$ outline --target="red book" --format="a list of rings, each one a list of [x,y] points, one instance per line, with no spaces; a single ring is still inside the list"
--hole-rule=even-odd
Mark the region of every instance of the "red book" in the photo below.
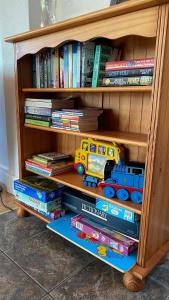
[[[105,67],[106,73],[107,71],[116,70],[123,70],[138,69],[150,68],[154,67],[154,58],[147,58],[143,59],[130,60],[118,61],[110,61],[106,63]]]

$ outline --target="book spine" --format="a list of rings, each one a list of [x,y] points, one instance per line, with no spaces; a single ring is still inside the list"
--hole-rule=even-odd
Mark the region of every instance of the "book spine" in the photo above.
[[[69,86],[69,81],[68,72],[69,68],[68,61],[68,45],[64,45],[64,88],[68,88]]]
[[[51,85],[51,49],[48,49],[47,52],[47,85],[49,89]]]
[[[105,67],[106,71],[116,70],[120,70],[144,68],[153,68],[154,66],[154,58],[146,58],[148,59],[143,59],[133,60],[125,61],[107,62]]]
[[[101,45],[97,45],[96,48],[95,52],[94,65],[93,72],[92,83],[92,87],[94,87],[92,88],[97,87],[99,72],[100,57],[101,51]]]
[[[69,44],[68,47],[68,85],[70,89],[72,86],[72,79],[73,75],[72,68],[72,44]]]
[[[107,78],[124,77],[128,77],[145,76],[153,76],[153,70],[155,69],[151,68],[146,68],[144,69],[138,69],[128,70],[124,70],[110,71],[106,72],[105,77]]]
[[[44,108],[38,107],[40,108],[31,106],[25,106],[24,108],[24,112],[28,114],[38,115],[45,116],[51,116],[52,110],[49,108]]]
[[[31,107],[32,106],[46,108],[52,108],[52,103],[42,102],[44,101],[35,102],[27,100],[25,102],[25,106],[30,106]]]
[[[25,118],[28,119],[38,120],[50,122],[51,121],[51,117],[38,115],[30,114],[25,114]]]
[[[59,64],[60,78],[60,88],[64,88],[64,60],[63,56],[64,58],[63,48],[61,48],[59,52]]]
[[[92,42],[87,42],[82,45],[82,58],[81,77],[81,86],[84,87],[91,87],[92,83],[93,70],[94,62],[94,53],[95,44]]]
[[[73,69],[72,73],[73,77],[73,88],[77,88],[78,82],[76,81],[78,81],[77,77],[78,73],[78,43],[76,42],[75,41],[72,45],[72,61]]]
[[[16,199],[27,205],[32,207],[32,208],[40,210],[46,213],[51,212],[56,209],[61,209],[61,204],[60,199],[48,202],[41,202],[41,201],[31,197],[22,193],[17,191],[18,192],[15,192]]]
[[[28,160],[25,162],[26,166],[31,166],[35,167],[40,168],[48,172],[52,172],[52,168],[47,168],[47,167],[43,165],[43,166],[35,162],[29,161]]]
[[[35,88],[37,87],[36,78],[36,55],[32,55],[32,87]]]
[[[38,54],[40,53],[36,54],[36,87],[39,88],[40,88],[40,54]]]
[[[104,78],[103,81],[103,86],[111,86],[109,87],[118,86],[148,86],[152,84],[153,78],[152,76],[142,76],[140,77],[127,77],[109,78]]]
[[[40,126],[47,127],[49,127],[50,123],[51,122],[41,121],[39,120],[25,119],[25,123],[28,124]]]
[[[56,63],[55,52],[55,48],[51,48],[51,80],[50,87],[52,88],[56,88]]]
[[[60,78],[59,69],[59,49],[57,48],[55,48],[55,67],[56,75],[55,73],[56,79],[56,88],[59,88],[59,80],[60,82],[59,76]]]
[[[45,51],[44,54],[44,88],[47,88],[48,86],[48,74],[47,59],[47,51]]]
[[[82,47],[80,42],[78,43],[77,52],[77,83],[76,87],[79,88],[81,87],[81,74],[82,62],[81,57],[82,57],[81,53]]]
[[[40,60],[39,64],[40,74],[40,88],[44,88],[44,56],[43,52],[40,52]]]

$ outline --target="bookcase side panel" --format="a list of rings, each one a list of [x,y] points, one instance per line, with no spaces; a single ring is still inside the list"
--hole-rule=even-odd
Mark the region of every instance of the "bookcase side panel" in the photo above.
[[[169,174],[169,161],[168,157],[169,137],[169,104],[168,100],[169,96],[168,70],[169,60],[169,42],[168,38],[169,30],[169,5],[165,5],[161,7],[159,18],[156,52],[156,71],[154,83],[152,99],[153,101],[153,106],[151,118],[151,124],[147,154],[146,167],[145,186],[143,206],[143,211],[141,227],[140,242],[138,261],[138,264],[144,267],[155,253],[169,240],[169,220],[168,216],[169,206],[169,186],[168,182]]]

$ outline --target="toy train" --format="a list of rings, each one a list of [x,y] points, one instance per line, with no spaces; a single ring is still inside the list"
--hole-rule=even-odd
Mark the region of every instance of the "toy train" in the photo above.
[[[140,204],[142,203],[143,192],[144,180],[144,164],[140,164],[132,162],[128,165],[124,164],[115,164],[115,162],[113,167],[112,165],[112,161],[107,161],[104,172],[104,180],[99,182],[99,179],[88,175],[84,176],[84,185],[88,186],[92,186],[94,187],[98,186],[103,188],[103,193],[106,198],[112,198],[116,197],[124,202],[130,198],[133,202]]]

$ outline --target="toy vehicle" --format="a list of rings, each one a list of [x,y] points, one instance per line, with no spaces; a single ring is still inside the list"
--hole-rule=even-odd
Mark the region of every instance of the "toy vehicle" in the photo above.
[[[98,184],[100,180],[99,179],[99,178],[88,175],[86,175],[85,177],[84,175],[83,182],[85,186],[97,187]]]
[[[130,165],[128,166],[124,164],[119,165],[115,164],[111,172],[111,176],[98,184],[99,187],[100,185],[103,189],[104,196],[108,198],[112,198],[116,196],[119,200],[125,201],[129,199],[130,198],[133,202],[138,203],[142,203],[143,192],[144,178],[144,165],[142,164],[130,163]],[[105,168],[105,174],[106,172],[106,166]]]
[[[82,139],[80,146],[80,148],[76,150],[75,155],[75,165],[74,163],[75,168],[80,175],[86,174],[95,177],[102,179],[104,179],[104,172],[105,166],[108,160],[118,164],[123,160],[124,155],[124,151],[122,147],[118,146],[114,143],[106,143],[99,141],[94,140],[89,138],[90,139]]]

